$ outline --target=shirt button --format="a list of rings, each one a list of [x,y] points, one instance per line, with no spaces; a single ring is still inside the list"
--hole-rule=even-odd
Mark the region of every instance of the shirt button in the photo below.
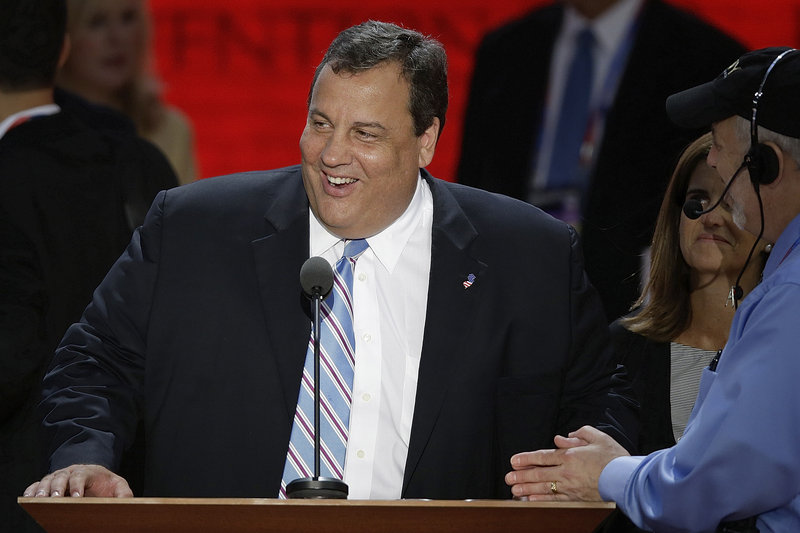
[[[358,277],[359,281],[365,281],[367,278],[366,274],[362,273],[360,273]]]
[[[362,396],[362,400],[365,402],[369,402],[371,398],[371,395],[368,393],[364,393]]]
[[[371,340],[371,335],[367,333],[363,335],[362,338],[364,342],[370,342]]]
[[[356,455],[357,455],[358,458],[362,459],[365,457],[366,453],[362,450],[358,450]]]

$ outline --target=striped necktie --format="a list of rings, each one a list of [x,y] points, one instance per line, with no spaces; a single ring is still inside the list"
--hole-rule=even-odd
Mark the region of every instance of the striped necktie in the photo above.
[[[344,254],[336,264],[333,289],[321,306],[320,353],[320,476],[343,480],[345,456],[348,434],[355,356],[355,345],[353,327],[352,291],[353,271],[357,257],[367,249],[369,243],[364,239],[346,241]],[[312,331],[307,352],[279,497],[286,498],[286,484],[298,478],[310,478],[314,476],[314,364]]]

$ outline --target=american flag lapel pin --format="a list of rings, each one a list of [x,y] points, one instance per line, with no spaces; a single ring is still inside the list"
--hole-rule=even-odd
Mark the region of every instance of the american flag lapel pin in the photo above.
[[[464,288],[467,289],[473,284],[476,278],[475,274],[470,273],[467,278],[463,283]]]

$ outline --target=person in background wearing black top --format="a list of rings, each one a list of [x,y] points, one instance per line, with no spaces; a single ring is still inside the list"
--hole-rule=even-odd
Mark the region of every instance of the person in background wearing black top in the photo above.
[[[159,147],[170,162],[181,184],[189,183],[197,178],[197,166],[193,127],[185,113],[164,101],[162,81],[153,73],[152,46],[152,23],[147,3],[142,0],[67,0],[67,29],[72,45],[72,51],[57,75],[57,85],[91,102],[115,110],[129,120],[139,134]]]
[[[0,5],[0,209],[0,518],[0,532],[42,531],[15,503],[24,488],[45,471],[36,434],[41,422],[35,415],[42,376],[67,326],[79,319],[93,291],[122,252],[158,191],[178,184],[175,175],[163,155],[152,145],[128,133],[94,129],[54,103],[53,87],[56,68],[68,51],[65,38],[66,11],[62,0],[4,0]]]

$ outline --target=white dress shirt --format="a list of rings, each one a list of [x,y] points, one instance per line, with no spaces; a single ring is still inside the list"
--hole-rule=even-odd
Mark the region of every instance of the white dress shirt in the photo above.
[[[369,247],[357,260],[353,280],[353,293],[355,348],[355,369],[344,480],[348,485],[350,499],[400,499],[413,416],[426,313],[431,256],[433,209],[432,195],[426,182],[418,177],[417,189],[406,211],[385,230],[367,239]],[[344,252],[344,241],[328,232],[309,210],[310,224],[310,254],[322,256],[333,266]]]

